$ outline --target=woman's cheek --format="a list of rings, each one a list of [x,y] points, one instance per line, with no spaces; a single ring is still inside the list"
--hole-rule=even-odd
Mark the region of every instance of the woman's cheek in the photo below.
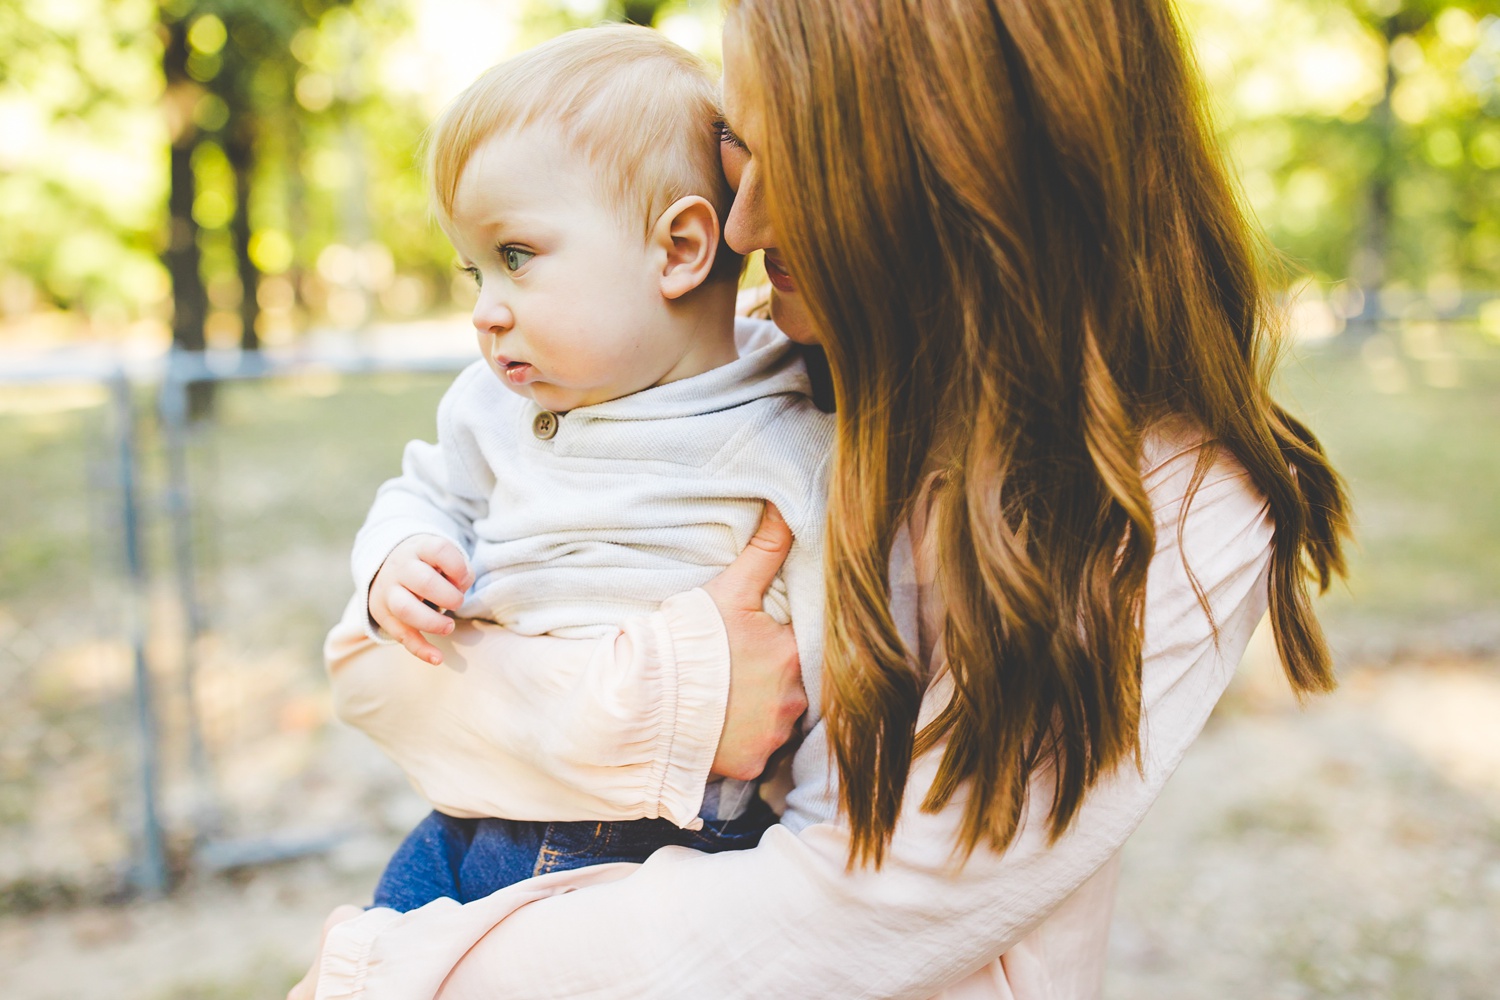
[[[747,157],[746,153],[731,143],[720,142],[720,155],[722,168],[727,182],[732,190],[738,191],[741,181]]]
[[[814,345],[819,341],[810,315],[801,296],[795,293],[788,294],[773,290],[771,297],[771,309],[772,319],[780,330],[791,340],[799,344]]]

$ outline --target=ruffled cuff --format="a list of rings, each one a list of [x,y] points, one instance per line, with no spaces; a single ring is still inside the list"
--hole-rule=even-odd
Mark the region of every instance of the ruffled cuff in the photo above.
[[[611,863],[549,873],[513,885],[475,902],[462,905],[445,897],[406,913],[377,907],[330,929],[323,944],[315,1000],[428,1000],[440,994],[454,969],[482,939],[518,909],[534,901],[585,887],[616,881],[638,868],[639,864]],[[493,988],[485,996],[496,995]]]
[[[369,958],[377,937],[402,915],[396,911],[383,908],[374,908],[357,917],[330,928],[324,943],[316,989],[316,1000],[355,1000],[363,994],[366,980],[370,968]]]
[[[684,829],[698,829],[705,787],[725,723],[730,675],[730,653],[727,633],[715,603],[703,590],[697,589],[670,597],[650,619],[660,657],[663,722],[661,740],[647,784],[648,794],[655,789],[657,815]]]

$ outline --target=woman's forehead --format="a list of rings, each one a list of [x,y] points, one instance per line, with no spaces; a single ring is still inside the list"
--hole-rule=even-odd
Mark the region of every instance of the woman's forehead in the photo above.
[[[724,117],[736,134],[742,138],[759,134],[759,102],[753,98],[758,84],[755,63],[745,43],[745,36],[739,28],[737,13],[732,9],[723,28],[723,93],[722,100]]]

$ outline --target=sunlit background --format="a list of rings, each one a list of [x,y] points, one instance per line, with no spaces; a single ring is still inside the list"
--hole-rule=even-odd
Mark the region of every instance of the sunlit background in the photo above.
[[[432,434],[435,400],[469,353],[468,290],[427,210],[418,154],[423,129],[442,105],[491,63],[561,31],[611,18],[649,24],[716,61],[721,20],[718,0],[0,0],[0,803],[0,990],[7,998],[228,998],[280,996],[310,957],[321,915],[341,900],[366,900],[380,865],[424,806],[377,751],[331,720],[318,645],[348,593],[347,549],[378,482],[397,471],[403,441]],[[1350,579],[1322,603],[1345,681],[1340,693],[1299,709],[1285,693],[1263,635],[1201,741],[1127,852],[1107,993],[1113,998],[1494,998],[1500,978],[1500,331],[1500,0],[1183,0],[1214,116],[1248,204],[1286,260],[1284,299],[1292,336],[1278,391],[1322,436],[1354,492],[1360,531]]]

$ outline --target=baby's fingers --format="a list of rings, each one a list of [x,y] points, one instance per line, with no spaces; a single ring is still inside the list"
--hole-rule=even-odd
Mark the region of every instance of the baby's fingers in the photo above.
[[[381,623],[386,632],[414,656],[433,664],[442,663],[442,656],[439,650],[427,641],[422,633],[447,634],[455,628],[452,619],[428,607],[408,591],[396,587],[389,601],[389,618]]]
[[[437,568],[427,562],[414,560],[402,566],[395,582],[422,601],[426,601],[443,608],[458,610],[464,603],[464,592]],[[424,628],[425,631],[437,631],[431,628]]]
[[[435,569],[460,589],[465,589],[473,582],[471,571],[461,550],[450,541],[434,535],[419,536],[419,541],[414,553],[420,561]]]
[[[429,642],[425,638],[421,633],[414,630],[409,630],[401,639],[401,645],[414,656],[433,665],[440,665],[443,661],[443,657],[440,651]]]
[[[425,603],[419,596],[404,588],[394,588],[389,600],[390,613],[400,624],[427,633],[445,635],[453,631],[455,624],[452,619]]]
[[[407,625],[398,625],[393,629],[387,628],[387,632],[401,644],[412,655],[433,665],[441,664],[443,658],[441,652],[427,640],[419,630]]]

